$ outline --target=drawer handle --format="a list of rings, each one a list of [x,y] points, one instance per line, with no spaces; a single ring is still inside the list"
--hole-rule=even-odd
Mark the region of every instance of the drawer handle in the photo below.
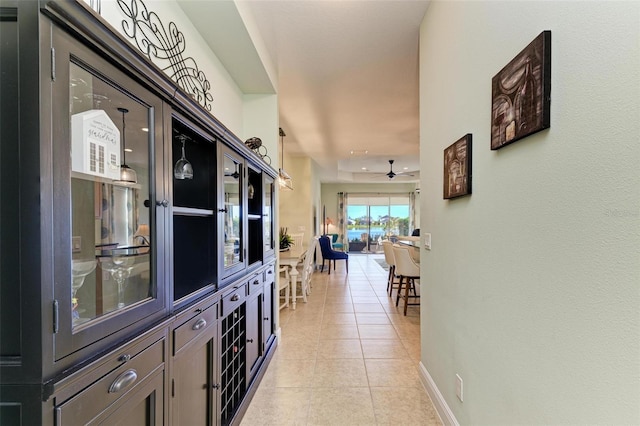
[[[248,344],[249,343],[253,343],[254,340],[252,339],[247,339]]]
[[[125,363],[131,360],[131,355],[129,354],[122,354],[118,359],[120,362]]]
[[[259,284],[259,280],[257,278],[255,281],[254,279],[253,285],[258,285]]]
[[[273,274],[273,272],[270,268],[267,272],[269,274]]]
[[[239,296],[238,294],[234,294],[230,299],[232,301],[237,301],[239,300]]]
[[[108,393],[115,393],[119,392],[128,387],[136,381],[137,377],[137,373],[135,369],[131,369],[124,372],[116,378],[109,388]]]
[[[205,319],[204,318],[200,318],[192,327],[192,330],[196,331],[199,330],[207,325],[207,323]]]

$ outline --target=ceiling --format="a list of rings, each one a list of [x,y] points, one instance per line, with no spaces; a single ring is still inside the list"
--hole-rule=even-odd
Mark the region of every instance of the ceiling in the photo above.
[[[419,28],[429,3],[424,1],[385,0],[375,1],[306,1],[243,1],[241,6],[251,17],[277,72],[277,79],[280,127],[285,131],[284,148],[287,155],[306,155],[319,165],[321,182],[380,182],[419,181],[419,119],[418,54]],[[269,84],[246,74],[247,66],[262,67],[259,61],[244,64],[233,52],[241,42],[255,50],[246,30],[220,35],[233,25],[233,2],[181,1],[181,6],[229,70],[245,93],[255,93]],[[212,25],[206,17],[226,14],[227,29]],[[404,172],[412,176],[397,176],[390,180],[385,174],[390,170],[389,159],[394,159],[393,171],[397,173]]]

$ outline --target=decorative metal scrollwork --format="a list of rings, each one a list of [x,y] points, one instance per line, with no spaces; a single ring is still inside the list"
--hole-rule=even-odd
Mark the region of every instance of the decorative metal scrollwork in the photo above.
[[[266,147],[262,145],[261,139],[257,137],[251,137],[245,141],[245,145],[263,159],[267,164],[271,165],[271,160],[269,156]]]
[[[117,0],[118,4],[121,10],[128,19],[121,22],[124,32],[149,59],[158,66],[189,95],[197,102],[208,111],[211,111],[211,104],[213,97],[210,92],[210,83],[193,58],[184,56],[186,44],[183,33],[179,31],[174,22],[170,22],[167,29],[155,12],[149,11],[142,0]]]

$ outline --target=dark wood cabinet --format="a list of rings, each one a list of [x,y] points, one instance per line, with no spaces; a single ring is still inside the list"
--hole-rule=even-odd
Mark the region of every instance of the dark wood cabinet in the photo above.
[[[276,172],[116,33],[81,1],[0,1],[0,92],[1,133],[0,158],[0,255],[0,423],[29,425],[106,424],[147,425],[172,424],[237,424],[277,344],[273,329],[274,221],[274,184]],[[191,167],[178,169],[187,159]]]
[[[168,209],[156,201],[165,199],[162,174],[156,174],[157,165],[162,164],[163,140],[162,117],[163,103],[161,99],[59,27],[52,26],[51,48],[54,53],[55,78],[49,81],[52,94],[49,105],[42,104],[43,111],[51,111],[52,125],[51,139],[43,141],[41,150],[51,152],[50,162],[43,171],[48,178],[43,180],[41,193],[51,195],[51,206],[46,206],[52,215],[52,223],[43,234],[43,240],[55,247],[52,253],[53,299],[54,361],[65,363],[64,358],[80,358],[96,351],[92,346],[105,347],[124,337],[131,328],[143,328],[144,324],[167,315],[164,269],[157,267],[159,258],[164,256],[166,236],[163,231]],[[125,166],[135,176],[125,181],[120,172]]]
[[[75,424],[122,424],[155,425],[164,424],[165,412],[165,395],[168,366],[168,338],[166,324],[161,324],[121,347],[104,355],[78,371],[52,384],[54,392],[51,400],[56,425]],[[51,421],[45,417],[42,424],[47,424]]]
[[[171,373],[170,417],[173,425],[208,425],[216,423],[217,413],[217,390],[219,386],[216,357],[218,352],[217,335],[218,304],[207,306],[211,301],[206,302],[189,309],[175,321],[180,322],[185,317],[189,318],[173,330],[173,355]]]

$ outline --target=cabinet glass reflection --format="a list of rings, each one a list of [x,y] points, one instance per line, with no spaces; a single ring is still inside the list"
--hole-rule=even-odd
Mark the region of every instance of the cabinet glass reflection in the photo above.
[[[75,328],[101,316],[149,298],[154,293],[151,281],[149,254],[152,240],[149,211],[143,204],[150,199],[149,166],[149,108],[80,66],[70,63],[69,105],[71,132],[71,182],[72,204],[71,208],[72,274],[70,285],[72,296],[72,323]]]
[[[232,266],[241,262],[242,241],[241,228],[241,204],[242,164],[225,154],[223,163],[224,171],[224,264],[225,268]]]

